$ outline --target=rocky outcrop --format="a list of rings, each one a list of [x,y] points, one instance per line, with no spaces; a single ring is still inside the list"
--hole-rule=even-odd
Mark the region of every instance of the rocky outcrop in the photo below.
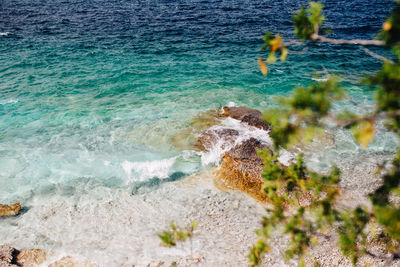
[[[231,117],[246,123],[251,126],[253,126],[264,130],[268,130],[269,129],[269,125],[265,122],[262,119],[262,113],[258,110],[245,107],[242,106],[238,107],[227,107],[225,106],[220,108],[219,112],[219,116],[222,117]]]
[[[265,149],[268,147],[260,140],[251,138],[239,143],[240,133],[236,129],[222,128],[210,129],[205,131],[199,136],[195,145],[197,149],[209,151],[216,145],[222,150],[232,148],[223,154],[220,167],[216,173],[216,184],[221,187],[225,187],[242,190],[253,197],[259,200],[264,201],[266,197],[261,191],[264,182],[261,176],[263,165],[263,160],[257,154],[257,149]],[[262,120],[262,115],[260,111],[241,106],[242,107],[220,107],[218,114],[219,117],[231,117],[249,125],[266,131],[269,130],[269,125]]]
[[[21,208],[20,204],[19,203],[15,203],[11,205],[6,205],[0,204],[0,217],[5,216],[11,216],[16,215],[20,212]]]
[[[261,174],[263,166],[263,160],[258,156],[257,151],[259,149],[265,149],[268,147],[257,140],[252,138],[236,146],[224,154],[220,168],[216,171],[217,179],[225,183],[225,185],[232,188],[241,190],[255,198],[262,201],[266,199],[265,195],[261,192],[263,181]]]
[[[265,130],[269,130],[269,125],[262,120],[262,113],[255,109],[251,109],[243,106],[237,107],[228,107],[224,106],[219,108],[218,110],[212,109],[206,112],[202,112],[188,122],[189,123],[188,128],[180,132],[171,139],[172,143],[176,149],[181,150],[194,149],[207,150],[210,144],[219,139],[235,135],[235,133],[231,131],[226,131],[222,132],[219,130],[215,131],[207,130],[213,126],[221,124],[221,118],[231,117],[252,126]],[[196,137],[200,134],[199,138]]]

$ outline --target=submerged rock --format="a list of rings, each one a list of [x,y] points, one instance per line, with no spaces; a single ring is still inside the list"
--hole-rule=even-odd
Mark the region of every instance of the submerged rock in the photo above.
[[[184,150],[196,148],[197,136],[204,131],[215,125],[219,125],[221,121],[218,114],[217,110],[213,109],[206,112],[202,112],[195,117],[190,120],[188,128],[180,132],[172,138],[172,142],[175,148],[179,150]]]
[[[97,267],[99,266],[87,260],[79,260],[73,257],[69,256],[66,257],[64,257],[57,261],[49,265],[49,267],[74,267],[78,266],[83,267]]]
[[[235,139],[238,137],[239,133],[237,130],[231,129],[217,129],[213,130],[208,130],[201,134],[198,139],[195,145],[195,146],[201,150],[208,150],[218,142],[220,141],[227,145],[227,144],[234,143]]]
[[[37,265],[41,264],[45,261],[47,257],[47,253],[44,251],[40,249],[29,249],[25,250],[21,250],[19,254],[18,254],[16,258],[16,262],[21,266],[26,267],[33,267]]]
[[[261,190],[264,182],[261,176],[263,165],[263,159],[260,158],[257,153],[257,149],[265,149],[268,147],[255,138],[251,138],[236,146],[224,154],[220,168],[216,171],[217,178],[224,182],[229,187],[241,190],[253,197],[259,200],[264,201],[266,197]]]
[[[20,212],[21,208],[20,204],[19,203],[15,203],[11,205],[4,205],[0,204],[0,217],[5,216],[11,216],[16,215]]]
[[[212,109],[208,111],[200,113],[189,122],[190,124],[188,128],[180,132],[172,138],[172,142],[175,148],[179,150],[195,149],[206,150],[217,141],[223,139],[228,142],[234,141],[234,137],[238,135],[237,130],[231,129],[207,130],[216,125],[220,125],[222,118],[230,117],[241,121],[251,126],[264,130],[269,130],[269,125],[262,120],[262,114],[260,111],[242,106],[238,107],[228,107],[224,106],[218,110]],[[196,137],[200,134],[199,138]]]

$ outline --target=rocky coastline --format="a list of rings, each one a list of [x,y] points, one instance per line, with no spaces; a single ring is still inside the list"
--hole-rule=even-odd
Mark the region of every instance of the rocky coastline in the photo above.
[[[215,146],[217,142],[222,142],[224,146],[233,147],[223,154],[221,160],[221,164],[216,173],[216,178],[219,184],[224,184],[227,188],[238,189],[261,201],[266,200],[266,196],[261,191],[263,182],[261,175],[263,164],[263,160],[257,155],[257,150],[268,148],[267,144],[261,140],[252,137],[242,142],[235,142],[240,137],[238,130],[227,128],[221,129],[207,130],[202,133],[197,140],[196,147],[203,150],[208,150]],[[260,111],[241,106],[239,107],[228,107],[224,106],[219,109],[218,116],[222,118],[230,117],[237,120],[251,127],[255,127],[264,131],[269,131],[269,125],[262,120],[262,115]]]
[[[27,249],[17,250],[18,240],[10,245],[0,245],[0,267],[29,266],[49,266],[53,267],[70,266],[169,266],[173,264],[177,266],[248,266],[246,257],[249,247],[258,239],[253,230],[258,227],[264,212],[266,197],[261,191],[263,181],[261,177],[263,161],[257,154],[257,149],[268,149],[271,144],[260,138],[251,137],[240,141],[240,132],[233,128],[212,128],[225,118],[231,118],[239,121],[248,127],[265,131],[269,131],[269,126],[262,120],[260,111],[243,107],[222,107],[217,111],[208,112],[205,119],[197,118],[201,125],[198,129],[190,128],[185,134],[192,135],[177,145],[184,147],[190,146],[205,153],[217,145],[223,148],[219,166],[209,171],[180,180],[163,184],[157,189],[146,195],[128,195],[122,192],[111,201],[98,202],[96,209],[107,211],[102,214],[109,222],[108,226],[124,229],[122,235],[131,238],[125,249],[107,249],[110,258],[115,257],[107,262],[87,252],[80,253],[71,249],[65,254],[49,249]],[[340,199],[344,206],[368,203],[367,195],[380,181],[372,182],[375,163],[380,162],[376,157],[390,158],[386,155],[369,155],[355,163],[353,158],[346,166],[341,166],[343,173],[341,184],[343,193]],[[179,224],[194,220],[198,221],[199,225],[189,250],[185,244],[172,249],[157,246],[159,242],[155,234],[169,224],[170,219]],[[320,240],[320,246],[313,248],[310,253],[310,264],[316,258],[325,266],[351,266],[350,261],[342,255],[335,244],[337,237],[333,231]],[[72,209],[68,207],[54,212],[47,207],[39,207],[35,210],[39,215],[29,213],[29,220],[53,220],[42,215],[51,212],[55,220],[67,217],[75,218],[77,225],[96,220],[93,214],[83,214],[78,208]],[[284,262],[281,255],[287,240],[277,234],[273,245],[274,249],[266,255],[264,260],[265,266],[296,266],[296,262]],[[382,251],[378,245],[372,245],[369,249],[379,257],[365,256],[360,260],[360,264],[375,266],[385,266],[388,255],[387,251]],[[21,212],[21,205],[17,203],[11,205],[0,205],[0,217],[11,218]],[[121,238],[121,234],[113,231],[98,232],[105,239]],[[159,197],[164,192],[174,192],[170,199],[160,202]],[[180,210],[173,216],[167,211],[172,208]],[[391,261],[392,266],[400,266],[400,260]],[[142,214],[149,221],[136,220]],[[64,242],[70,247],[74,244],[73,240]],[[49,199],[50,203],[57,204],[57,199]],[[100,227],[92,223],[86,227]],[[99,243],[99,251],[106,249]],[[23,227],[24,222],[19,222],[18,226]],[[122,215],[115,211],[126,211]],[[200,133],[193,135],[200,128]]]

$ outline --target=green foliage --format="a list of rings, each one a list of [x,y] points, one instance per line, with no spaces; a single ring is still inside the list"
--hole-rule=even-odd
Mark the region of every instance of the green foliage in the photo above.
[[[393,10],[391,15],[383,25],[383,29],[378,33],[378,38],[384,41],[389,46],[395,46],[399,45],[400,37],[400,1],[396,1],[396,6]]]
[[[387,112],[389,116],[388,117],[386,122],[386,126],[391,130],[398,133],[400,132],[400,114],[397,112],[400,108],[400,66],[397,61],[397,63],[393,63],[385,62],[381,70],[368,80],[369,84],[378,88],[377,91],[376,96],[377,112]]]
[[[285,258],[288,259],[298,256],[301,264],[301,260],[306,250],[313,242],[313,236],[324,226],[338,219],[338,212],[331,204],[336,198],[338,194],[339,171],[336,167],[328,175],[321,175],[307,169],[301,155],[299,155],[296,162],[286,167],[281,166],[277,159],[277,154],[271,155],[269,151],[264,151],[259,154],[264,160],[264,171],[261,175],[265,181],[263,189],[273,207],[267,209],[267,216],[263,217],[262,228],[256,232],[264,239],[260,239],[255,246],[251,248],[249,255],[249,260],[252,265],[257,265],[261,263],[261,259],[260,255],[262,251],[267,251],[269,247],[267,240],[271,238],[272,234],[281,229],[283,234],[289,235],[290,241],[290,245],[285,254]]]
[[[306,9],[302,6],[300,10],[292,16],[293,21],[295,29],[295,33],[298,38],[304,41],[307,40],[313,40],[313,35],[318,35],[319,29],[322,25],[325,18],[322,14],[322,10],[323,6],[320,2],[310,2],[309,7]],[[259,66],[261,71],[263,75],[267,75],[268,71],[266,63],[271,64],[276,63],[278,59],[277,53],[279,54],[279,58],[281,61],[285,61],[289,53],[289,51],[286,46],[281,35],[275,35],[270,32],[266,32],[262,38],[264,41],[264,43],[260,49],[263,51],[269,49],[268,57],[265,63],[261,57],[259,59]],[[330,31],[328,30],[323,30],[324,34]]]
[[[285,61],[288,55],[288,50],[284,45],[282,37],[279,35],[274,36],[271,32],[266,32],[264,36],[261,38],[265,41],[264,42],[263,46],[259,49],[263,50],[267,50],[269,47],[269,52],[267,60],[267,63],[271,64],[275,63],[278,59],[276,53],[280,54],[279,58],[281,61]],[[263,74],[266,75],[266,72],[262,69],[266,68],[266,64],[265,67],[263,67],[260,63],[260,68]],[[259,61],[263,62],[261,57]]]
[[[311,2],[309,3],[309,7],[307,10],[308,15],[307,17],[311,24],[315,30],[315,31],[313,32],[318,33],[318,26],[322,26],[323,22],[325,19],[325,18],[322,14],[323,5],[319,2]]]
[[[369,220],[369,215],[367,211],[360,207],[359,207],[352,211],[348,211],[347,214],[344,211],[341,215],[340,219],[342,223],[339,229],[339,246],[343,252],[343,254],[349,257],[354,265],[356,264],[357,260],[361,254],[365,252],[366,235],[364,232],[365,227]],[[361,248],[359,247],[361,243]]]
[[[308,87],[299,87],[294,90],[291,96],[277,99],[285,108],[267,110],[264,114],[263,118],[271,125],[270,135],[275,142],[274,143],[276,148],[290,146],[297,142],[298,140],[297,136],[301,135],[303,139],[311,139],[314,134],[319,128],[319,121],[321,117],[327,115],[331,107],[331,100],[341,100],[345,97],[345,93],[338,85],[338,79],[334,77],[325,82],[312,84]],[[308,127],[302,127],[304,122],[309,123]]]
[[[193,233],[197,226],[197,222],[195,221],[188,226],[189,227],[183,228],[176,226],[174,222],[171,222],[170,225],[171,230],[166,230],[161,233],[156,234],[161,240],[161,244],[164,246],[169,247],[176,246],[177,242],[185,242],[187,239],[192,237]]]
[[[323,24],[325,18],[322,14],[323,5],[319,2],[310,2],[308,7],[306,10],[303,5],[292,17],[295,30],[295,34],[299,39],[304,40],[310,40],[313,34],[318,34],[319,29]]]
[[[266,244],[263,239],[261,239],[257,241],[257,242],[250,250],[249,255],[248,253],[248,258],[251,266],[256,266],[260,264],[261,264],[261,255],[262,257],[263,253],[268,252],[269,248]]]
[[[275,38],[273,34],[270,32],[265,32],[264,37],[263,35],[262,40],[264,40],[264,44],[263,45],[260,49],[262,50],[266,50],[270,45],[271,40],[273,40]]]
[[[397,2],[391,16],[383,26],[383,30],[379,35],[398,57],[396,62],[385,62],[380,70],[373,76],[367,79],[368,84],[377,89],[375,109],[371,112],[361,115],[345,111],[340,114],[334,114],[331,109],[333,102],[347,99],[345,91],[339,87],[338,78],[331,78],[326,82],[312,84],[307,87],[297,87],[289,97],[278,98],[281,108],[268,110],[262,116],[271,126],[270,135],[274,142],[273,154],[267,150],[259,153],[264,160],[264,168],[262,176],[265,182],[263,188],[271,204],[262,220],[262,227],[256,232],[260,237],[255,246],[250,249],[249,260],[252,266],[262,264],[262,254],[268,252],[271,245],[269,241],[277,229],[289,237],[290,241],[285,253],[285,259],[297,258],[300,266],[304,266],[307,249],[315,244],[319,236],[329,228],[337,229],[339,240],[338,245],[342,251],[355,265],[360,257],[365,254],[367,226],[376,224],[382,229],[386,248],[393,253],[398,253],[400,246],[400,206],[390,200],[392,196],[400,197],[400,149],[390,166],[380,165],[379,171],[383,170],[382,185],[370,194],[372,208],[360,207],[349,209],[338,206],[340,171],[335,167],[330,173],[325,175],[310,171],[305,165],[301,155],[290,166],[282,166],[277,159],[281,148],[288,148],[305,139],[311,140],[314,133],[324,131],[328,120],[331,128],[333,122],[338,127],[350,128],[356,141],[365,149],[375,136],[376,123],[383,120],[387,129],[400,136],[400,1]],[[303,40],[310,40],[313,34],[317,34],[325,18],[322,14],[322,4],[311,2],[308,10],[303,7],[293,16],[296,36]],[[270,32],[264,39],[271,43],[274,37]]]
[[[383,183],[374,193],[370,195],[372,201],[374,214],[379,224],[385,228],[387,235],[399,242],[400,242],[400,208],[388,199],[392,195],[400,196],[399,192],[400,178],[400,149],[392,162],[392,166],[388,172],[388,173],[383,176]]]
[[[295,31],[294,29],[295,34],[299,39],[304,40],[309,40],[314,32],[314,30],[315,30],[313,25],[310,21],[308,17],[307,13],[304,7],[302,6],[300,10],[295,14],[294,14],[292,18],[293,20]]]

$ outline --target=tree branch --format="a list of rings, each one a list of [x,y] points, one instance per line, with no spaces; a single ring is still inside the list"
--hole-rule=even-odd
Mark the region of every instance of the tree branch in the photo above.
[[[292,40],[288,42],[282,44],[283,47],[285,47],[293,45],[303,45],[303,42],[302,42],[298,40]]]
[[[368,54],[373,57],[383,61],[389,62],[389,63],[393,64],[395,63],[391,60],[385,57],[379,55],[364,47],[359,47],[363,50]]]
[[[363,116],[359,117],[355,119],[343,120],[339,120],[334,116],[328,116],[328,118],[333,119],[339,127],[349,127],[363,121],[374,121],[378,119],[389,118],[400,116],[400,110],[394,110],[396,111],[388,112],[376,112]]]
[[[316,41],[328,43],[337,44],[342,44],[359,45],[363,45],[367,46],[368,45],[379,46],[383,46],[384,44],[384,42],[380,40],[370,40],[354,39],[350,40],[338,39],[333,39],[318,35],[319,34],[315,34],[311,35],[311,41]]]

